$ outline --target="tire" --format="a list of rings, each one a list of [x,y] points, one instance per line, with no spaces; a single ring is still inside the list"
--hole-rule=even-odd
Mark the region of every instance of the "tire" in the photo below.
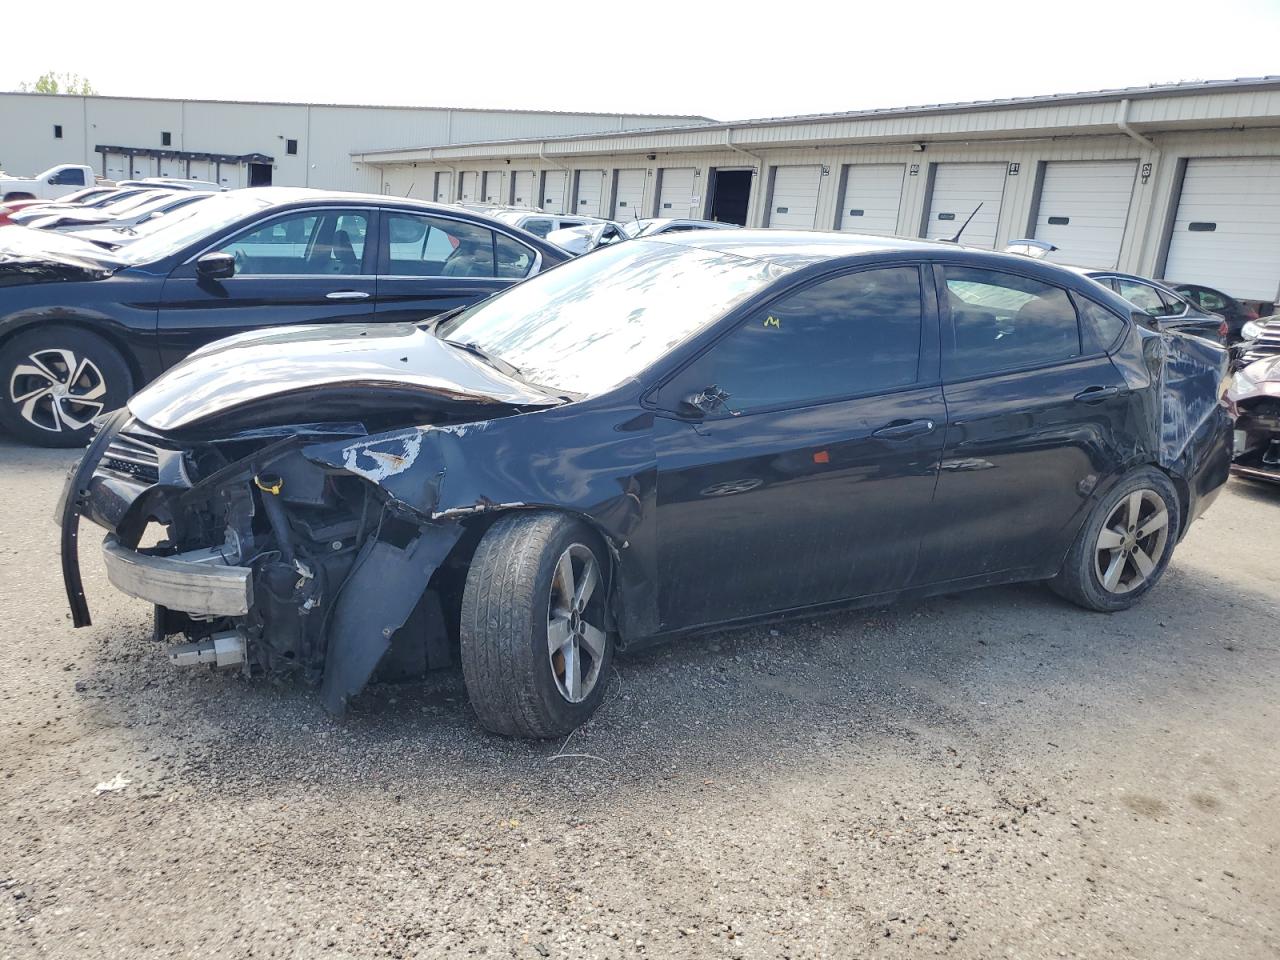
[[[467,693],[481,725],[496,734],[532,738],[564,736],[583,724],[597,709],[606,687],[615,643],[607,628],[608,564],[595,534],[583,522],[555,513],[516,513],[499,519],[481,537],[466,577],[460,618],[460,652]],[[572,581],[579,586],[592,580],[586,573],[588,562],[593,563],[597,574],[584,606],[568,609],[564,579],[558,568],[567,556]],[[549,637],[554,629],[557,639],[566,638],[553,653]]]
[[[20,331],[0,345],[0,423],[16,440],[48,447],[83,447],[93,434],[92,418],[123,406],[133,391],[133,377],[122,355],[102,337],[79,328],[55,325],[41,326]]]
[[[1057,576],[1048,585],[1061,596],[1086,609],[1109,613],[1129,608],[1159,581],[1168,565],[1181,528],[1181,506],[1176,492],[1169,478],[1156,468],[1144,467],[1126,476],[1097,504],[1082,527]],[[1136,521],[1131,511],[1138,510]]]

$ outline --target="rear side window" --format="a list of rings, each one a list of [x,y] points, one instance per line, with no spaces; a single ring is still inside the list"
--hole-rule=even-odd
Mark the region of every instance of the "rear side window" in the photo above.
[[[1125,321],[1114,313],[1085,298],[1076,296],[1075,300],[1078,310],[1084,355],[1090,355],[1109,351],[1115,344],[1125,328]]]
[[[918,381],[922,320],[921,281],[917,267],[891,267],[864,271],[827,279],[776,301],[750,316],[678,377],[680,392],[698,392],[712,385],[727,396],[725,410],[736,413],[771,407],[792,406],[907,386]]]
[[[387,233],[388,264],[383,274],[391,276],[438,276],[484,278],[494,278],[493,232],[474,224],[415,214],[395,212],[384,215]]]
[[[529,219],[523,225],[523,229],[539,237],[546,238],[553,228],[554,221],[547,219]]]
[[[1151,285],[1134,281],[1117,278],[1115,282],[1117,293],[1153,317],[1174,316],[1184,311],[1184,305]]]
[[[1033,279],[995,271],[947,265],[944,269],[951,319],[950,342],[943,361],[948,379],[962,379],[1030,366],[1064,361],[1081,355],[1079,327],[1074,307],[1065,290]]]
[[[497,234],[495,242],[497,269],[496,277],[506,279],[521,279],[527,276],[533,264],[533,255],[531,249],[505,235]]]

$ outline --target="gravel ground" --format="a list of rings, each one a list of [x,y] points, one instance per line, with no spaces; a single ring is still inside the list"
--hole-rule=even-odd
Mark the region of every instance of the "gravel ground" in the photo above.
[[[1109,616],[1084,614],[1036,586],[1005,588],[697,639],[620,662],[600,714],[564,744],[515,743],[483,734],[472,720],[458,673],[367,692],[343,722],[329,720],[308,690],[170,668],[149,639],[149,608],[112,591],[86,536],[86,575],[96,625],[73,631],[62,600],[51,514],[71,453],[25,449],[0,444],[0,957],[743,957],[1258,957],[1280,956],[1280,736],[1280,596],[1269,561],[1280,538],[1280,492],[1234,481],[1180,548],[1165,582],[1136,610]],[[121,776],[124,789],[95,794],[95,785]]]

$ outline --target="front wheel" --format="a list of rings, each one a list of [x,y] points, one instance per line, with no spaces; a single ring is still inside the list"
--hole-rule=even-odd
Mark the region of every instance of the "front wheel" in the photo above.
[[[1142,468],[1122,480],[1095,506],[1068,554],[1060,573],[1049,584],[1061,596],[1087,609],[1106,612],[1127,609],[1158,582],[1167,567],[1181,526],[1180,502],[1168,476],[1153,468]]]
[[[0,349],[0,424],[20,441],[51,447],[83,447],[92,435],[94,417],[122,406],[131,394],[133,383],[129,367],[118,351],[104,339],[88,331],[73,327],[50,325],[23,330],[4,342]]]
[[[482,725],[494,733],[535,738],[563,736],[584,723],[596,710],[606,688],[614,643],[607,626],[608,567],[597,537],[586,525],[565,515],[546,513],[518,513],[499,519],[483,536],[470,563],[463,594],[460,627],[461,660],[468,696]]]

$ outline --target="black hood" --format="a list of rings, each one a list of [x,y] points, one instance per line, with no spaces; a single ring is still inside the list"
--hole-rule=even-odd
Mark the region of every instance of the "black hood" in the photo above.
[[[0,226],[0,287],[41,282],[68,282],[101,279],[126,265],[101,247],[66,235],[14,225]]]
[[[283,424],[337,420],[404,425],[491,418],[532,408],[556,405],[564,401],[493,367],[484,360],[439,339],[421,325],[401,324],[341,324],[275,328],[228,338],[197,351],[128,401],[131,414],[148,427],[161,432],[197,431],[203,433],[261,428]]]

